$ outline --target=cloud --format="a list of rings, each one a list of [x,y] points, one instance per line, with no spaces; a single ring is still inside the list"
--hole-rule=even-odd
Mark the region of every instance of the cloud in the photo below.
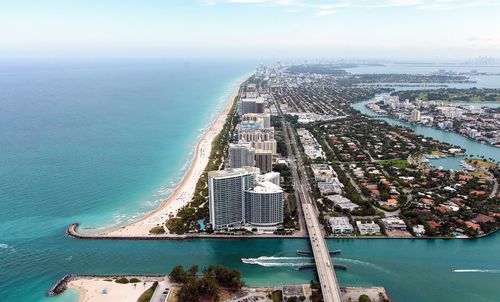
[[[291,13],[295,13],[303,11],[308,11],[317,16],[326,16],[334,14],[344,9],[351,8],[387,9],[396,8],[418,9],[424,11],[432,11],[458,9],[481,6],[500,6],[500,1],[490,0],[377,0],[340,0],[334,1],[292,0],[199,0],[204,5],[226,4],[259,5],[269,7],[282,7],[284,12]]]
[[[322,17],[323,16],[328,16],[336,13],[338,11],[334,9],[322,9],[320,10],[316,13],[316,16]]]

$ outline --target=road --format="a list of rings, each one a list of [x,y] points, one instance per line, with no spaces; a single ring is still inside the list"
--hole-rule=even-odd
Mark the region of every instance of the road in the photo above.
[[[294,131],[288,122],[283,122],[283,129],[288,151],[290,157],[291,169],[296,193],[298,193],[298,201],[301,206],[312,249],[324,301],[327,302],[342,302],[339,284],[333,266],[333,261],[330,256],[328,247],[326,243],[322,229],[318,219],[318,215],[316,207],[311,198],[309,183],[305,177],[299,177],[298,170],[303,171],[302,176],[306,175],[304,165],[300,154],[294,155],[292,152],[291,143],[296,151],[300,153]],[[283,117],[279,106],[277,106],[279,115]],[[290,138],[288,135],[290,132]]]

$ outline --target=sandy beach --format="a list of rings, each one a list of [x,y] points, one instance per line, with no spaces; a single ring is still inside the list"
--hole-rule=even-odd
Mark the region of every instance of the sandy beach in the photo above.
[[[137,237],[135,236],[168,236],[166,235],[150,235],[149,230],[155,226],[163,224],[168,219],[169,215],[175,215],[185,205],[192,200],[198,180],[204,171],[208,163],[213,141],[223,128],[227,117],[232,108],[236,97],[243,81],[237,87],[224,108],[218,115],[197,143],[194,155],[189,168],[180,183],[168,198],[164,200],[158,208],[148,213],[138,220],[114,230],[99,233],[93,236]]]
[[[79,278],[68,283],[68,288],[76,289],[79,293],[79,302],[102,302],[111,301],[136,302],[143,292],[144,292],[151,287],[154,281],[150,280],[138,283],[134,283],[122,284],[111,281],[104,281],[104,278]]]

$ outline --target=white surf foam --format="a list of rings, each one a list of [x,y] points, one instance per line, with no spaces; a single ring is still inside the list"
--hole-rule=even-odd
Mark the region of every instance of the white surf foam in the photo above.
[[[299,267],[303,265],[311,264],[312,257],[287,257],[265,256],[261,256],[257,258],[242,258],[241,261],[246,264],[258,265],[265,267]]]
[[[0,244],[0,249],[7,249],[12,247],[7,244],[1,243]]]
[[[500,269],[454,269],[453,272],[458,273],[500,273]]]

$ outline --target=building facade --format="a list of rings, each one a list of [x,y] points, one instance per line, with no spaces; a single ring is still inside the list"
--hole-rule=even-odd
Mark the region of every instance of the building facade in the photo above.
[[[245,192],[245,219],[246,223],[256,226],[273,226],[283,224],[283,190],[278,186],[270,182],[264,182],[262,183],[258,183],[256,187]]]
[[[255,149],[249,144],[229,144],[229,166],[232,168],[241,168],[247,166],[251,167],[255,166]]]
[[[271,150],[256,150],[255,153],[255,166],[259,168],[260,169],[262,173],[267,173],[272,171],[272,159],[273,155]]]
[[[247,167],[243,168],[231,169],[208,172],[209,200],[210,222],[214,230],[226,228],[236,227],[244,224],[245,216],[245,207],[244,205],[245,191],[255,187],[256,178],[259,173],[258,169],[253,167]]]

